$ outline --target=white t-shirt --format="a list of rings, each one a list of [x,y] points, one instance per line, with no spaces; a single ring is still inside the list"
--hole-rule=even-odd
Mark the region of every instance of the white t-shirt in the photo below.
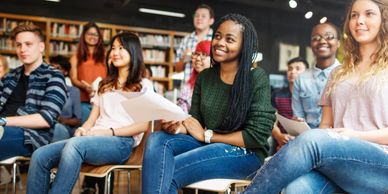
[[[128,99],[122,93],[131,93],[129,92],[122,92],[124,91],[117,92],[117,90],[111,90],[113,91],[106,92],[101,95],[95,95],[91,100],[91,104],[98,106],[100,110],[100,114],[91,130],[107,129],[111,128],[115,129],[130,125],[134,123],[133,119],[126,112],[120,103]],[[141,82],[142,88],[141,92],[145,91],[150,92],[154,92],[152,82],[147,79],[143,79]],[[140,144],[142,138],[144,133],[143,133],[133,136],[135,141],[134,146],[136,146]]]

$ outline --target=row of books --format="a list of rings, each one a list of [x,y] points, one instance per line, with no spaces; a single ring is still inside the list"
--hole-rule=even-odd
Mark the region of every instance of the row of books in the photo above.
[[[0,39],[0,49],[9,50],[15,50],[15,48],[13,42],[11,38],[7,38],[3,37],[1,38]]]
[[[49,49],[50,55],[70,55],[75,52],[75,51],[77,48],[77,43],[69,43],[60,41],[56,41],[54,42],[50,42],[50,46]]]
[[[166,51],[162,50],[150,49],[143,49],[143,56],[145,61],[150,62],[165,62],[166,60]]]
[[[166,77],[166,67],[164,66],[152,66],[154,65],[150,66],[151,71],[152,73],[152,77],[162,78]]]

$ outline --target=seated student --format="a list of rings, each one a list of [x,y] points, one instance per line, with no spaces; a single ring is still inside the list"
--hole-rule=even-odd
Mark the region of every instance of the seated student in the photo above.
[[[143,161],[142,190],[143,194],[176,193],[178,189],[195,182],[213,178],[224,178],[247,179],[258,169],[267,155],[268,149],[267,139],[270,135],[275,117],[275,111],[271,105],[269,79],[262,68],[251,69],[256,54],[258,50],[257,34],[253,25],[246,17],[236,14],[227,14],[218,23],[212,41],[212,58],[215,63],[213,67],[206,69],[199,74],[195,83],[190,112],[191,117],[182,122],[172,121],[165,121],[161,123],[164,131],[152,133],[147,142]]]
[[[323,108],[322,120],[319,129],[315,129],[305,132],[286,145],[264,166],[258,172],[252,183],[243,194],[267,193],[265,194],[278,193],[286,186],[285,193],[331,193],[336,189],[341,189],[348,193],[378,194],[388,193],[388,104],[386,98],[388,94],[388,84],[387,80],[388,66],[388,38],[388,5],[386,0],[355,0],[351,5],[345,21],[344,30],[347,37],[344,41],[345,46],[344,53],[344,64],[333,71],[320,101]]]
[[[69,97],[66,102],[63,108],[60,116],[58,117],[57,122],[54,128],[52,143],[60,140],[67,139],[73,136],[75,128],[81,124],[81,111],[80,92],[78,88],[72,86],[67,84],[67,90],[69,94]],[[60,56],[50,57],[51,66],[59,70],[67,79],[71,66],[67,58]]]
[[[0,133],[2,136],[0,139],[0,161],[15,156],[30,156],[34,150],[46,144],[50,143],[52,135],[50,128],[54,127],[56,120],[62,109],[66,101],[67,95],[66,87],[63,75],[48,65],[44,63],[42,55],[45,47],[44,40],[44,36],[41,29],[37,26],[33,25],[18,25],[12,32],[12,37],[15,42],[17,56],[23,65],[12,70],[1,79],[0,86]]]
[[[186,84],[182,85],[179,97],[178,98],[177,103],[183,110],[183,111],[187,113],[190,110],[193,91],[195,82],[198,74],[204,70],[210,67],[210,51],[211,41],[205,40],[207,41],[202,41],[197,44],[195,52],[192,53],[191,57],[192,59],[193,69],[189,79]]]
[[[310,45],[315,56],[316,64],[311,68],[300,74],[294,82],[294,86],[292,94],[292,109],[294,117],[298,119],[303,120],[312,128],[317,128],[320,124],[322,109],[318,104],[319,100],[332,70],[339,66],[340,64],[336,58],[336,54],[340,44],[340,33],[337,27],[333,24],[329,22],[321,23],[314,26],[311,33],[311,38]]]
[[[276,90],[272,93],[272,104],[275,109],[277,109],[278,114],[290,119],[293,118],[293,114],[291,105],[291,101],[294,82],[298,75],[303,72],[308,68],[308,64],[306,60],[300,57],[296,57],[288,61],[287,64],[288,68],[287,73],[288,87],[286,87]],[[279,122],[275,122],[274,126],[272,130],[272,136],[276,141],[273,146],[275,148],[274,153],[278,150],[290,140],[295,138],[287,133]]]
[[[112,40],[111,45],[112,66],[109,74],[100,84],[97,94],[92,98],[93,106],[90,116],[84,124],[76,130],[75,137],[50,144],[39,149],[32,155],[27,181],[27,193],[31,194],[58,193],[64,194],[72,192],[73,187],[77,180],[82,163],[86,163],[95,165],[112,164],[121,164],[126,162],[129,158],[133,148],[139,144],[142,138],[143,134],[147,129],[149,123],[134,123],[133,119],[126,113],[120,103],[127,99],[122,93],[138,92],[147,89],[152,89],[151,83],[147,80],[142,79],[143,72],[145,67],[143,61],[141,48],[139,39],[134,33],[124,33],[116,35]],[[57,173],[50,189],[50,170],[57,166],[58,168]]]

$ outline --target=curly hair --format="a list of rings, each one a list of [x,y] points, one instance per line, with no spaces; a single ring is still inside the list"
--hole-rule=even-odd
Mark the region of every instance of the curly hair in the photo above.
[[[354,4],[357,0],[353,0],[349,7],[344,25],[344,60],[343,65],[336,70],[332,75],[332,79],[328,86],[328,89],[325,95],[330,95],[331,92],[335,90],[336,84],[346,79],[350,75],[356,71],[356,66],[360,63],[361,59],[360,47],[359,43],[355,40],[350,31],[349,24],[351,17],[352,8]],[[366,72],[362,76],[358,84],[360,85],[370,78],[370,77],[375,75],[379,75],[384,72],[388,69],[388,57],[386,56],[388,52],[388,39],[386,38],[388,35],[388,6],[386,0],[370,0],[378,6],[381,13],[381,24],[379,32],[377,36],[377,41],[378,45],[376,50],[372,56],[373,60],[371,64],[371,68]]]

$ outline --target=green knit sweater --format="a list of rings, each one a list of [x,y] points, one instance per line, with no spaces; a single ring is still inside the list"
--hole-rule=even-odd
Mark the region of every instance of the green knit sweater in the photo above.
[[[252,101],[245,121],[241,129],[244,141],[245,147],[250,150],[256,153],[256,154],[262,162],[268,154],[268,145],[267,140],[270,135],[275,119],[275,111],[271,104],[269,80],[266,74],[262,68],[256,68],[251,71],[251,73],[253,84]],[[229,97],[232,86],[223,82],[220,78],[220,66],[216,66],[205,70],[198,75],[195,85],[192,100],[192,105],[189,113],[200,122],[205,127],[212,129],[220,128],[223,119],[228,107]]]

